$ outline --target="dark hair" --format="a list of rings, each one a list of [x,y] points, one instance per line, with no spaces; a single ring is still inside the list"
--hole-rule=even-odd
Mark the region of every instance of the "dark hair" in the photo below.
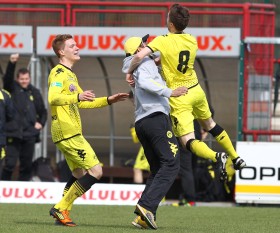
[[[173,22],[174,27],[179,31],[183,31],[188,25],[190,17],[189,11],[188,8],[184,7],[179,4],[173,4],[170,9],[169,12],[169,19],[172,24]]]
[[[60,34],[55,37],[55,38],[52,42],[52,47],[54,51],[58,58],[60,58],[59,50],[63,49],[65,45],[65,41],[69,39],[73,38],[72,35],[68,34]]]
[[[17,73],[16,75],[17,79],[20,75],[20,74],[24,74],[23,75],[27,73],[30,75],[30,71],[26,68],[20,68]]]

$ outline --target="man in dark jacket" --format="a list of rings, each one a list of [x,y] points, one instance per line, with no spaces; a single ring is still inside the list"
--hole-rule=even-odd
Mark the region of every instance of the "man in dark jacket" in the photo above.
[[[14,117],[15,111],[13,107],[13,104],[10,95],[7,91],[3,90],[0,90],[0,175],[2,172],[2,161],[6,155],[6,122],[10,121]]]
[[[11,93],[13,103],[16,110],[15,118],[12,121],[7,123],[7,156],[6,156],[1,179],[4,180],[10,180],[18,159],[19,159],[20,163],[19,175],[18,180],[23,181],[30,181],[32,174],[32,160],[35,147],[35,143],[39,138],[40,132],[44,125],[47,119],[47,111],[45,107],[43,99],[38,89],[31,85],[31,81],[30,72],[25,68],[19,69],[16,76],[16,80],[14,80],[14,76],[16,64],[19,58],[19,54],[11,54],[9,62],[3,80],[4,89],[5,89]]]

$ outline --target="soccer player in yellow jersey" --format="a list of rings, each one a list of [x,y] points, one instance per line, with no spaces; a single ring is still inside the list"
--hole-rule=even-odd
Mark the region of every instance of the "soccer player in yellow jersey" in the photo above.
[[[169,32],[167,35],[159,36],[152,41],[147,46],[134,56],[126,80],[131,84],[133,81],[130,74],[144,58],[154,52],[159,51],[163,73],[163,75],[169,88],[174,89],[180,86],[186,86],[188,89],[188,94],[176,98],[170,97],[171,115],[174,133],[179,138],[182,145],[200,157],[206,158],[216,162],[220,172],[220,181],[226,180],[226,170],[225,166],[228,155],[233,162],[234,168],[238,170],[246,166],[245,161],[238,156],[226,131],[212,119],[208,103],[204,92],[199,84],[194,67],[194,62],[198,48],[196,38],[182,31],[187,27],[190,17],[188,9],[178,4],[173,4],[170,9],[167,18],[167,25]],[[221,152],[217,153],[211,149],[203,142],[195,139],[193,122],[194,118],[198,120],[203,129],[210,133],[224,149],[227,153]]]
[[[128,98],[128,93],[120,93],[107,97],[96,98],[92,90],[87,90],[83,91],[79,85],[78,80],[75,74],[72,70],[73,65],[80,59],[79,50],[75,41],[71,35],[66,34],[56,36],[52,43],[53,49],[59,59],[59,64],[52,69],[49,76],[48,84],[49,88],[48,95],[48,100],[50,105],[52,122],[51,127],[52,140],[63,154],[72,173],[72,176],[65,186],[62,199],[50,210],[50,215],[54,217],[58,223],[68,226],[76,226],[69,216],[69,211],[71,210],[73,202],[91,188],[102,176],[102,168],[98,159],[95,153],[90,145],[82,135],[82,127],[79,112],[79,108],[100,108]]]

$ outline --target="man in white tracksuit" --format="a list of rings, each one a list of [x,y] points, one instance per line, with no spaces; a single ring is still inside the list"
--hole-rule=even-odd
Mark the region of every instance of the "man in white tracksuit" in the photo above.
[[[169,115],[170,110],[168,98],[181,96],[187,93],[187,87],[179,87],[174,90],[168,89],[159,72],[154,60],[150,57],[145,57],[139,66],[134,70],[133,75],[135,82],[135,87],[133,88],[135,105],[135,127],[137,135],[144,149],[145,154],[149,163],[151,172],[149,178],[147,179],[146,186],[136,206],[135,213],[138,215],[132,223],[135,227],[157,229],[155,218],[157,209],[159,204],[166,194],[174,181],[180,169],[180,162],[178,143],[176,138],[173,133]],[[134,54],[141,50],[145,45],[141,37],[131,37],[125,42],[124,49],[126,53],[126,57],[123,62],[122,73],[127,73]]]

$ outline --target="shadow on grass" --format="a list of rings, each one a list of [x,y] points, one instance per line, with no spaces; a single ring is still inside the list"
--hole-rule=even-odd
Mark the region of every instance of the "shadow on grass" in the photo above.
[[[142,230],[140,229],[135,227],[131,224],[118,225],[114,224],[99,224],[83,223],[77,225],[77,228],[91,228],[100,229],[109,228],[116,229],[131,230],[135,229],[136,230]],[[32,226],[39,226],[42,228],[46,228],[51,226],[61,228],[66,227],[63,225],[54,224],[54,222],[36,221],[14,221],[15,224],[19,224]],[[166,231],[171,232],[169,231],[180,232],[184,232],[186,229],[186,227],[174,226],[169,226],[171,227],[165,226],[159,226],[158,230]],[[74,228],[72,227],[67,227],[64,229],[70,228]]]
[[[122,228],[120,229],[129,228],[133,228],[132,223],[130,226],[129,224],[125,225],[103,224],[97,224],[91,223],[93,224],[87,223],[83,223],[81,224],[77,224],[77,227],[86,227],[105,228],[103,227],[110,228]],[[15,224],[20,224],[32,226],[31,225],[45,226],[64,227],[66,226],[62,225],[56,224],[54,222],[30,221],[14,221]],[[71,228],[73,227],[68,227]]]

